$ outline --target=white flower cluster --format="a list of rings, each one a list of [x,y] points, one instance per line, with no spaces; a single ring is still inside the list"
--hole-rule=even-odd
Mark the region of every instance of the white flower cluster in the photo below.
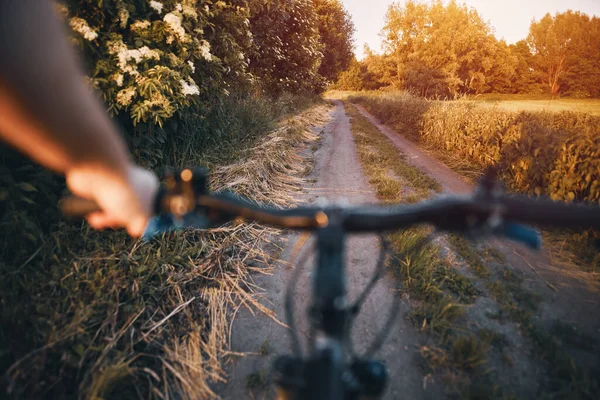
[[[158,60],[160,59],[160,55],[158,51],[150,49],[146,46],[144,46],[138,49],[130,49],[120,40],[115,40],[108,43],[108,47],[109,53],[116,56],[118,60],[118,65],[121,71],[133,75],[137,75],[138,73],[136,65],[132,65],[131,60],[134,60],[136,64],[146,59],[153,59]]]
[[[113,76],[114,81],[116,82],[118,87],[121,87],[123,84],[124,76],[120,73],[118,73]]]
[[[70,18],[69,24],[72,29],[82,35],[86,40],[93,41],[98,37],[98,33],[89,27],[88,23],[84,19],[76,17]]]
[[[195,82],[190,78],[188,78],[189,82],[184,81],[186,80],[181,79],[180,82],[182,88],[182,92],[185,96],[192,95],[198,95],[199,93],[199,89]]]
[[[127,88],[122,90],[117,93],[116,100],[118,104],[124,107],[128,106],[131,102],[134,96],[136,95],[136,91],[134,87],[129,87]]]
[[[198,15],[194,7],[184,4],[182,7],[182,12],[183,16],[191,18],[197,21]]]
[[[188,39],[185,30],[181,24],[181,18],[173,13],[167,13],[163,19],[170,29],[181,42],[186,42]],[[173,36],[169,36],[166,41],[170,45],[173,41]]]
[[[212,55],[210,52],[210,44],[207,40],[202,40],[199,45],[199,49],[203,58],[209,61],[213,60],[212,59]]]
[[[146,99],[141,103],[143,107],[151,109],[159,109],[163,111],[170,116],[174,113],[174,108],[171,102],[160,92],[157,91],[152,93],[150,99]]]
[[[160,14],[161,12],[162,14],[163,4],[157,1],[153,0],[151,0],[149,3],[151,8],[152,8]]]
[[[193,74],[195,71],[195,67],[194,63],[190,60],[188,60],[187,63],[190,67],[192,71]]]
[[[149,21],[145,20],[138,20],[131,24],[130,29],[133,31],[141,31],[147,29],[151,26],[151,23]]]

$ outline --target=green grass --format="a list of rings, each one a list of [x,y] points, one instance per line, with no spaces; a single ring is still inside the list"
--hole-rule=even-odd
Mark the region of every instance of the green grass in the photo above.
[[[451,353],[451,357],[456,368],[471,371],[478,367],[482,366],[486,361],[486,355],[490,344],[487,337],[482,338],[472,335],[466,336],[459,336],[454,339],[452,343]]]
[[[556,322],[548,329],[541,326],[535,319],[542,298],[530,290],[524,288],[520,280],[510,268],[498,266],[494,277],[488,268],[486,274],[478,274],[484,281],[489,294],[499,304],[499,314],[488,317],[514,322],[521,333],[528,338],[533,346],[532,356],[545,364],[550,382],[542,389],[553,399],[592,399],[597,391],[600,383],[597,378],[600,372],[581,364],[573,355],[573,352],[584,351],[594,354],[600,351],[598,338],[577,332],[574,326]],[[476,267],[476,272],[483,266],[484,260],[492,260],[500,264],[505,264],[505,260],[487,249],[479,251],[468,248],[460,238],[454,238],[452,241],[460,254]],[[506,344],[505,339],[492,331],[480,331],[479,336],[489,343],[502,349]],[[512,359],[505,359],[506,363],[511,363]]]
[[[398,152],[393,143],[379,132],[366,118],[362,117],[352,105],[346,102],[346,111],[351,118],[352,128],[360,159],[370,183],[377,191],[381,199],[387,201],[398,201],[400,192],[402,187],[407,187],[420,198],[426,198],[432,193],[441,193],[441,187],[438,182],[419,169],[407,163],[402,154]]]

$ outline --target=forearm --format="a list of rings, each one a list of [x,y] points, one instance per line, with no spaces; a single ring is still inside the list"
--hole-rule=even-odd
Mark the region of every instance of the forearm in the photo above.
[[[73,52],[66,40],[63,27],[56,18],[51,3],[46,0],[1,0],[0,5],[0,52],[3,56],[0,60],[0,132],[1,137],[43,165],[63,173],[75,166],[87,166],[106,169],[118,174],[124,171],[128,158],[126,146],[100,103],[83,82],[83,75]]]

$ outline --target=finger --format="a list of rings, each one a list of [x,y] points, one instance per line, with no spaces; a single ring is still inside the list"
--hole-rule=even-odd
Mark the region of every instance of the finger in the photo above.
[[[139,216],[141,217],[132,218],[128,224],[127,226],[127,230],[130,236],[135,237],[139,237],[144,233],[147,223],[148,219],[143,216]]]
[[[120,220],[101,212],[95,212],[97,213],[90,214],[87,218],[89,224],[96,229],[114,228],[123,226],[123,224]]]

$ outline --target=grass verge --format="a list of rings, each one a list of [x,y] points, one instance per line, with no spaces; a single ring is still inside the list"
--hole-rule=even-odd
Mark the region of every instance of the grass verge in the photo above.
[[[538,383],[540,387],[539,392],[551,399],[591,399],[596,395],[599,385],[600,370],[597,362],[590,362],[589,357],[594,358],[600,351],[600,341],[588,335],[582,334],[573,326],[559,322],[546,323],[537,320],[538,308],[542,299],[539,295],[523,287],[521,279],[510,269],[506,265],[506,261],[488,248],[477,250],[468,244],[465,239],[451,235],[450,240],[457,252],[467,263],[484,283],[488,294],[498,303],[498,314],[488,316],[504,323],[509,321],[515,324],[520,334],[527,338],[532,347],[531,356],[542,364],[546,372]],[[496,265],[489,269],[488,265]]]
[[[242,304],[272,315],[271,311],[261,307],[249,273],[269,273],[270,256],[260,249],[271,231],[256,225],[228,225],[215,230],[173,233],[147,243],[132,240],[122,232],[94,232],[84,224],[67,222],[56,212],[56,203],[62,190],[60,181],[47,179],[46,172],[24,161],[12,169],[3,151],[2,180],[14,189],[0,198],[3,203],[0,274],[1,311],[0,338],[2,342],[0,353],[3,386],[11,398],[165,398],[202,399],[214,397],[210,383],[225,380],[220,360],[228,345],[229,311]],[[200,164],[212,166],[211,183],[213,189],[227,188],[265,203],[284,205],[293,201],[293,191],[303,175],[306,166],[297,155],[299,149],[315,138],[306,128],[310,123],[322,123],[327,107],[319,106],[275,125],[276,114],[265,116],[259,108],[254,118],[269,122],[265,127],[277,126],[269,135],[257,127],[251,137],[240,135],[227,136],[227,143],[189,138],[170,147],[168,158],[176,164]]]

